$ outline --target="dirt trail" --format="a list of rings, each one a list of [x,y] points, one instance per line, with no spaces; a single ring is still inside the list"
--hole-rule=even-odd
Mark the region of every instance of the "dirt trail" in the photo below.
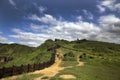
[[[77,78],[73,75],[69,74],[65,75],[60,75],[60,78],[67,79],[75,79]]]
[[[80,61],[80,55],[78,55],[77,58],[78,65],[76,66],[84,66],[84,62]]]
[[[69,74],[62,74],[64,75],[60,75],[59,77],[65,79],[76,79],[76,76]],[[75,66],[84,66],[84,62],[80,61],[80,54],[79,56],[78,54],[77,59],[78,64]]]
[[[65,69],[65,67],[60,67],[60,65],[62,61],[62,58],[63,58],[63,53],[60,50],[57,50],[57,53],[56,53],[56,59],[55,59],[55,63],[53,65],[48,68],[46,68],[42,70],[36,71],[31,74],[43,74],[44,75],[38,78],[35,79],[33,80],[42,80],[42,78],[44,78],[44,77],[48,77],[48,79],[46,79],[46,80],[49,80],[51,77],[55,76],[57,73],[59,73],[59,71]],[[45,79],[44,80],[45,80]]]
[[[55,76],[57,73],[59,73],[59,71],[65,69],[65,67],[60,67],[60,65],[62,61],[62,58],[63,58],[63,53],[61,52],[61,50],[57,50],[56,57],[55,57],[55,63],[51,66],[42,70],[39,70],[34,72],[32,72],[28,74],[43,74],[44,75],[38,78],[35,78],[34,80],[43,80],[42,78],[44,78],[44,77],[48,77],[49,79],[48,80],[52,77]],[[0,80],[16,80],[17,77],[20,77],[21,75],[20,76],[13,76],[6,79],[6,78],[0,79]],[[45,80],[45,79],[44,80]]]
[[[5,78],[0,79],[1,80],[16,80],[17,76],[11,76],[13,77]]]
[[[62,64],[63,53],[59,50],[60,51],[57,50],[55,62],[51,67],[38,71],[36,71],[33,73],[31,74],[42,74],[44,75],[38,78],[33,79],[36,80],[50,80],[50,78],[55,76],[55,75],[59,73],[59,71],[63,70],[67,68],[72,68],[73,66],[64,67],[60,67],[61,62]],[[60,75],[61,78],[68,79],[75,79],[77,78],[73,75],[72,75],[68,74],[70,75],[66,74],[64,75]],[[77,58],[78,65],[76,66],[84,66],[84,62],[81,62],[79,56],[81,55],[78,55]],[[44,78],[47,77],[47,79],[41,79]]]
[[[56,52],[58,52],[56,53],[55,62],[53,65],[47,68],[44,69],[42,70],[38,70],[38,71],[32,72],[28,74],[42,74],[43,76],[34,79],[34,80],[50,80],[51,77],[53,77],[60,72],[58,72],[67,68],[72,68],[74,66],[62,67],[60,65],[62,63],[62,59],[63,59],[63,54],[61,50],[57,50]],[[77,56],[77,62],[78,62],[78,65],[77,66],[84,66],[84,62],[81,62],[79,57],[80,55]],[[7,78],[7,79],[1,79],[1,80],[16,80],[17,77],[20,77],[21,75],[20,76],[12,76],[13,77]],[[67,76],[67,78],[73,78],[73,75],[70,75],[70,74],[69,75],[61,75],[61,77],[63,77],[66,78],[66,76]],[[47,77],[47,79],[42,79],[44,78]],[[74,76],[75,79],[76,77]],[[71,77],[72,76],[72,77]]]

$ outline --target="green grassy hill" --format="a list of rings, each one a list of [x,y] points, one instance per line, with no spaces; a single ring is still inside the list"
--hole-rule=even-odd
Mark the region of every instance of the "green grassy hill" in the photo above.
[[[56,40],[55,43],[62,46],[62,48],[67,48],[65,49],[77,51],[83,53],[85,54],[83,55],[88,55],[92,57],[100,57],[106,59],[114,60],[115,61],[119,61],[120,60],[119,56],[120,58],[120,45],[118,44],[111,43],[101,42],[96,41],[82,40],[78,40],[70,42],[63,40]]]
[[[22,55],[32,53],[35,49],[36,48],[25,46],[26,45],[14,44],[0,44],[0,55],[11,56]]]
[[[62,46],[59,48],[63,53],[64,57],[61,66],[74,66],[71,68],[66,69],[62,71],[61,71],[50,80],[65,80],[58,77],[63,74],[71,74],[75,76],[76,76],[76,80],[120,80],[120,46],[119,44],[107,43],[105,42],[91,41],[83,39],[83,40],[70,41],[55,39],[57,40],[53,41],[49,39],[50,40],[47,40],[37,48],[25,46],[24,45],[12,44],[0,44],[0,55],[11,56],[14,58],[13,60],[7,63],[0,63],[0,67],[6,66],[7,67],[14,65],[16,65],[18,66],[22,64],[42,63],[43,62],[49,61],[49,60],[51,56],[51,52],[49,52],[46,50],[57,45]],[[80,55],[80,60],[86,63],[85,64],[85,65],[80,67],[75,65],[79,64],[77,62],[77,56]]]
[[[2,66],[9,67],[14,65],[16,66],[20,66],[21,64],[26,65],[26,64],[41,63],[46,62],[50,60],[51,56],[51,52],[48,52],[47,49],[51,47],[52,47],[50,40],[48,40],[40,46],[36,48],[34,47],[29,47],[24,45],[16,44],[0,44],[0,56],[5,56],[14,58],[12,59],[14,60],[7,62],[0,62],[0,68],[4,67]]]
[[[61,66],[73,66],[73,68],[66,69],[62,71],[50,80],[65,80],[59,77],[61,75],[67,74],[71,74],[77,77],[76,80],[120,80],[120,49],[120,45],[116,44],[103,42],[94,41],[90,41],[83,39],[85,40],[78,40],[70,42],[62,40],[56,40],[56,43],[61,45],[62,47],[60,49],[63,53],[64,55],[63,62]],[[77,65],[76,60],[77,62],[77,56],[80,55],[80,60],[86,63],[84,64],[86,65],[79,67],[75,65]]]

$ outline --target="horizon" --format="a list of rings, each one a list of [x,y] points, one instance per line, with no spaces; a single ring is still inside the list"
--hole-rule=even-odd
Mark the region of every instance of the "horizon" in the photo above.
[[[52,0],[54,1],[44,0],[39,1],[37,0],[1,0],[0,3],[0,43],[5,43],[9,44],[14,43],[25,45],[33,47],[36,47],[42,44],[45,40],[50,39],[54,40],[55,39],[62,39],[70,41],[73,41],[77,39],[77,38],[82,39],[83,39],[106,42],[120,44],[120,1],[118,0],[69,0]]]
[[[97,42],[106,43],[111,44],[115,44],[120,45],[120,44],[109,42],[101,41],[93,40],[81,39],[78,39],[70,41],[66,40],[66,41],[70,42],[80,40],[80,41],[84,40]],[[15,45],[13,44],[19,45],[23,45],[24,46],[37,48],[37,47],[41,46],[41,44],[44,44],[46,40],[44,42],[39,45],[37,46],[32,46],[23,44],[17,43],[0,43],[1,44],[13,45],[11,44]],[[57,39],[58,40],[65,40],[63,39]],[[52,39],[46,39],[48,40],[52,40]],[[53,40],[54,42],[56,39]]]

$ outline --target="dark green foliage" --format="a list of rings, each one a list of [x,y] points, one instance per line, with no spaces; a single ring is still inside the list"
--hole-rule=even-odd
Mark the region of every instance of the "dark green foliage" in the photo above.
[[[67,56],[71,57],[75,57],[73,53],[71,52],[67,53],[63,56],[65,57]]]
[[[53,40],[49,39],[47,40],[42,44],[38,47],[38,49],[45,50],[47,49],[55,46],[55,42]]]
[[[46,77],[42,77],[42,79],[48,79],[50,77],[44,76]]]
[[[55,43],[61,46],[71,43],[69,41],[65,40],[63,40],[55,39]]]
[[[82,39],[82,40],[77,39],[77,41],[75,42],[80,43],[88,41],[86,39]]]
[[[94,59],[94,56],[93,55],[89,55],[84,53],[79,56],[79,57],[81,61],[84,60],[82,61],[90,59]]]
[[[67,61],[75,61],[75,56],[73,52],[69,52],[69,53],[64,54],[64,59],[62,60]]]

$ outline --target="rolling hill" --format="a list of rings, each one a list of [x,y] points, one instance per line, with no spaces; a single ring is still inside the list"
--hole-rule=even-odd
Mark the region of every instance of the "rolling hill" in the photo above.
[[[5,67],[10,67],[14,65],[16,66],[20,66],[21,64],[26,65],[26,64],[41,63],[46,62],[50,60],[51,56],[51,52],[48,52],[47,49],[52,46],[49,44],[48,45],[49,40],[48,40],[40,46],[38,47],[29,47],[24,45],[16,44],[0,44],[0,56],[12,57],[14,59],[8,62],[0,62],[0,68]],[[47,46],[46,44],[47,42]]]
[[[49,60],[51,56],[51,52],[46,51],[48,50],[48,49],[57,45],[58,45],[61,47],[57,49],[61,51],[62,51],[63,57],[62,62],[60,66],[62,67],[66,67],[73,66],[70,68],[68,68],[61,71],[58,74],[51,78],[51,80],[65,80],[59,76],[66,74],[71,74],[75,76],[76,78],[75,80],[113,80],[120,80],[120,75],[119,77],[120,71],[120,45],[118,44],[95,41],[92,41],[84,39],[82,40],[70,41],[55,39],[55,41],[48,39],[50,40],[47,40],[42,44],[39,46],[35,48],[22,45],[14,44],[0,44],[0,55],[9,56],[13,57],[13,60],[9,62],[5,63],[0,63],[1,67],[5,66],[8,67],[12,65],[16,65],[36,63],[40,63],[44,62],[49,61]],[[78,64],[77,60],[84,62],[84,66],[75,66]]]

